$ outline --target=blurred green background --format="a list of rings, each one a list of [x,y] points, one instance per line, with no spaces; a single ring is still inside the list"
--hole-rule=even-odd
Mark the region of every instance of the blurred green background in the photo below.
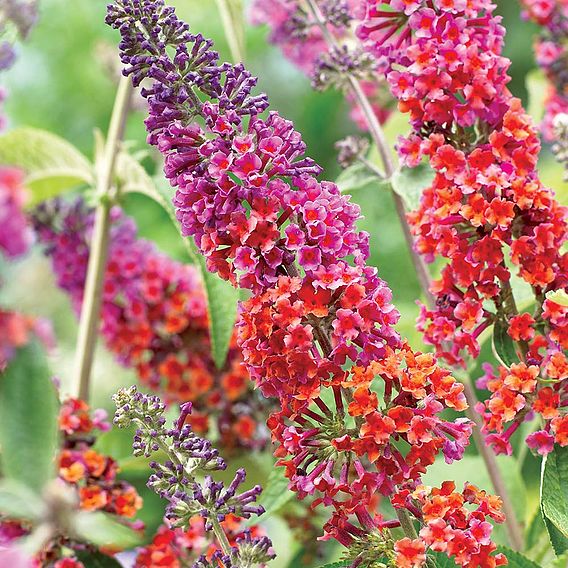
[[[94,128],[106,131],[114,98],[117,78],[115,72],[117,34],[104,24],[106,2],[101,0],[40,0],[40,18],[28,41],[18,48],[18,62],[4,77],[9,96],[6,106],[10,126],[26,125],[49,130],[67,139],[92,159]],[[312,91],[308,79],[282,57],[278,49],[267,44],[267,29],[246,27],[247,67],[259,77],[259,87],[268,93],[274,109],[293,121],[307,143],[309,154],[325,167],[325,178],[334,180],[339,173],[333,142],[357,130],[348,118],[348,108],[339,92],[319,94]],[[400,329],[417,348],[424,348],[414,328],[419,290],[389,194],[371,184],[354,193],[354,200],[361,204],[365,218],[360,226],[371,233],[372,261],[394,290],[395,301],[402,314]],[[61,380],[63,393],[69,392],[77,325],[66,297],[56,289],[47,263],[36,250],[29,258],[10,267],[1,296],[2,302],[31,313],[44,315],[54,322],[59,345],[52,357],[53,367]],[[533,26],[521,21],[517,1],[500,0],[498,4],[507,30],[506,55],[513,60],[511,90],[527,104],[526,76],[535,68],[532,46]],[[124,207],[138,222],[140,234],[157,242],[160,248],[177,258],[184,258],[179,236],[163,212],[143,197],[129,197]],[[223,59],[231,58],[214,0],[176,0],[177,11],[193,28],[214,39]],[[519,469],[511,459],[504,468],[522,520],[527,520],[533,515],[537,499],[539,462],[529,456]],[[111,410],[110,395],[120,386],[135,383],[135,374],[118,367],[100,345],[93,377],[93,404]],[[472,448],[466,461],[450,468],[441,463],[429,477],[434,483],[443,478],[469,479],[490,488],[475,452]],[[566,191],[560,171],[546,150],[543,155],[542,178],[565,197]],[[138,110],[129,117],[126,139],[134,141],[134,148],[145,149],[144,114]],[[282,559],[277,566],[286,566],[295,548],[288,546],[289,535],[277,521],[272,521],[280,537],[275,539]],[[129,455],[128,443],[117,438],[107,440],[107,448],[119,459]],[[150,497],[143,517],[153,525],[159,518],[160,504]],[[387,128],[391,143],[404,131],[404,122],[395,118]],[[134,467],[125,471],[142,486],[147,470]],[[483,357],[492,359],[491,349],[486,345]],[[479,479],[470,479],[477,470]],[[506,541],[501,530],[499,539]]]

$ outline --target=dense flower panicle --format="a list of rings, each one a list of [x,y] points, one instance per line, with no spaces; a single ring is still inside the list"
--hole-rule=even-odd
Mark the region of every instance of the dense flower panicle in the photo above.
[[[435,346],[439,355],[452,364],[463,364],[466,356],[478,357],[480,334],[492,324],[504,328],[517,347],[519,363],[537,372],[530,382],[522,383],[513,378],[514,368],[498,371],[504,382],[487,381],[494,395],[485,404],[486,431],[498,434],[489,440],[508,449],[506,436],[501,436],[503,424],[515,419],[514,430],[528,414],[537,391],[547,383],[549,361],[568,346],[565,309],[544,298],[548,292],[567,288],[568,256],[560,251],[567,238],[567,209],[555,201],[553,193],[540,182],[536,169],[540,145],[537,133],[518,99],[513,98],[507,88],[509,61],[501,55],[504,29],[493,12],[495,6],[485,0],[455,0],[448,2],[367,2],[366,16],[358,33],[386,69],[386,77],[402,111],[409,113],[413,132],[398,144],[403,163],[413,168],[426,157],[435,173],[433,184],[424,192],[420,208],[409,217],[417,238],[417,250],[431,261],[438,257],[448,259],[440,280],[434,282],[431,289],[437,302],[431,310],[423,306],[418,325],[427,342]],[[510,265],[532,289],[536,298],[536,311],[519,313],[513,296]],[[566,387],[567,369],[557,370],[552,389],[563,398]]]
[[[445,553],[454,558],[459,565],[469,567],[485,567],[492,568],[508,564],[504,553],[493,554],[497,547],[491,540],[492,525],[490,521],[501,524],[505,519],[501,509],[501,498],[492,495],[488,495],[473,485],[466,483],[461,493],[455,491],[455,483],[445,481],[440,488],[420,486],[412,493],[406,496],[407,500],[420,507],[424,518],[424,525],[419,534],[420,538],[416,540],[405,539],[404,544],[398,543],[397,567],[423,566],[425,547]],[[404,496],[400,495],[396,507],[402,504]]]
[[[150,466],[154,471],[148,481],[148,486],[168,502],[165,517],[169,528],[190,531],[195,527],[196,517],[202,522],[204,530],[218,535],[221,530],[219,523],[228,521],[229,528],[234,518],[249,519],[254,515],[262,515],[265,509],[255,501],[263,489],[258,485],[241,493],[236,492],[245,479],[246,473],[244,469],[238,469],[232,482],[227,486],[222,482],[216,482],[210,474],[201,478],[202,474],[226,469],[226,463],[209,441],[196,435],[188,421],[192,411],[192,402],[181,404],[179,417],[172,428],[167,429],[164,414],[165,406],[158,397],[145,395],[132,388],[119,390],[113,397],[117,408],[114,422],[120,429],[132,425],[137,427],[133,442],[134,455],[148,457],[160,450],[165,453],[166,459],[163,463],[151,462]],[[212,554],[226,568],[263,564],[274,557],[271,542],[265,537],[255,536],[246,531],[242,537],[238,537],[230,552],[224,549]],[[203,555],[193,566],[197,567],[207,560]],[[220,565],[217,561],[211,567]]]
[[[91,410],[88,404],[79,399],[69,398],[62,402],[59,414],[59,427],[62,443],[58,458],[58,477],[75,490],[80,509],[87,511],[100,511],[114,515],[121,522],[137,530],[143,529],[143,524],[132,520],[142,506],[142,500],[134,487],[127,482],[117,479],[119,468],[115,460],[97,451],[93,447],[99,435],[109,430],[111,425],[106,421],[107,413],[102,410]],[[67,557],[69,550],[81,550],[89,546],[75,541],[66,535],[60,535],[44,545],[35,558],[37,566],[51,566],[55,568],[79,568],[84,565],[73,556]],[[26,523],[15,520],[0,519],[0,543],[12,542],[29,533],[29,528]]]
[[[110,7],[107,22],[122,32],[121,59],[136,83],[145,75],[155,78],[154,86],[145,92],[150,104],[149,137],[165,156],[165,174],[177,190],[174,202],[184,234],[193,235],[210,268],[240,287],[251,289],[253,296],[241,305],[238,338],[247,368],[265,395],[279,397],[282,408],[268,420],[275,441],[279,443],[277,454],[297,495],[332,508],[333,515],[325,527],[326,538],[335,538],[350,549],[354,562],[362,550],[368,563],[379,559],[393,544],[384,528],[400,525],[398,520],[386,520],[375,514],[376,494],[392,497],[415,490],[427,468],[441,452],[448,462],[461,458],[471,433],[471,423],[463,418],[448,422],[440,416],[445,407],[462,411],[466,406],[462,385],[437,365],[434,355],[414,353],[393,329],[399,317],[391,302],[391,290],[367,264],[368,236],[355,228],[361,211],[331,183],[314,179],[319,168],[304,157],[305,146],[291,124],[273,113],[263,120],[249,106],[250,90],[242,91],[239,104],[227,105],[223,89],[216,91],[210,85],[226,83],[241,67],[215,66],[216,55],[192,54],[197,41],[161,0],[136,2],[136,8],[120,0]],[[185,73],[206,59],[209,65],[198,74]],[[408,510],[419,518],[416,508]],[[178,30],[176,39],[169,30]]]
[[[535,43],[536,60],[538,64],[544,71],[550,83],[549,90],[545,104],[545,115],[541,130],[546,141],[555,141],[554,120],[558,114],[568,112],[568,2],[564,0],[522,0],[521,3],[524,8],[523,17],[533,21],[543,28]]]
[[[203,519],[193,518],[186,530],[170,528],[166,523],[160,527],[150,544],[138,550],[134,566],[138,568],[153,568],[158,565],[167,568],[180,568],[188,566],[203,558],[210,559],[220,550],[218,543],[211,539],[205,528]],[[221,524],[231,546],[237,544],[237,539],[245,538],[245,533],[249,530],[253,538],[261,538],[263,534],[261,528],[255,527],[246,530],[241,519],[230,514]]]
[[[224,447],[262,447],[267,440],[262,416],[266,403],[252,393],[252,384],[242,362],[240,351],[233,341],[224,369],[217,370],[212,359],[205,294],[196,269],[174,261],[156,250],[150,242],[138,238],[134,221],[115,208],[112,213],[110,248],[104,284],[101,324],[101,332],[108,347],[121,363],[136,370],[142,383],[165,395],[167,402],[193,401],[195,408],[191,423],[196,430],[205,434],[215,420]],[[94,211],[79,200],[71,204],[56,201],[40,206],[34,213],[34,221],[39,240],[45,245],[47,254],[51,257],[58,284],[69,294],[76,312],[80,313],[89,255],[89,243],[94,221]]]
[[[333,85],[340,88],[344,87],[346,71],[361,80],[363,89],[370,100],[373,110],[380,122],[384,122],[390,114],[388,93],[384,83],[376,80],[373,76],[375,65],[374,59],[353,47],[353,22],[360,0],[339,1],[335,0],[316,0],[329,32],[340,47],[331,49],[320,27],[311,14],[306,11],[304,3],[297,0],[255,0],[250,7],[250,19],[254,25],[268,25],[271,31],[269,40],[281,49],[285,56],[311,78],[315,88],[322,89]],[[351,117],[362,130],[368,129],[366,120],[361,109],[352,96],[347,95],[352,107]]]

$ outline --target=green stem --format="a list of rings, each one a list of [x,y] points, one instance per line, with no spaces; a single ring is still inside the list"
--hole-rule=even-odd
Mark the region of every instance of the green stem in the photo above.
[[[227,555],[231,555],[231,547],[227,537],[217,518],[212,517],[210,520],[213,527],[214,532],[223,552]]]
[[[103,156],[97,166],[97,189],[98,205],[97,205],[83,300],[80,319],[76,353],[76,391],[80,399],[87,401],[89,396],[89,386],[97,338],[105,269],[108,251],[113,184],[112,179],[118,148],[122,138],[132,90],[130,78],[123,77],[119,85],[115,101]]]
[[[413,523],[409,513],[405,510],[397,508],[395,508],[396,514],[400,522],[402,530],[407,537],[413,540],[418,538],[418,534]]]
[[[239,63],[244,61],[245,57],[245,46],[243,30],[243,26],[237,24],[237,20],[240,18],[242,24],[242,13],[243,9],[241,0],[216,0],[221,17],[226,37],[231,53],[232,58],[234,63]]]

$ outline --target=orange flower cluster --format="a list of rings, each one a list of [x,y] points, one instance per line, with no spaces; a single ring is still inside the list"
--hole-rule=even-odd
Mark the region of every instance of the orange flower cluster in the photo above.
[[[89,407],[83,400],[70,398],[64,402],[61,408],[59,420],[60,429],[64,435],[64,444],[59,456],[59,477],[77,489],[80,500],[80,508],[93,512],[99,510],[129,519],[133,518],[142,505],[142,501],[134,487],[122,481],[117,481],[118,466],[115,460],[93,449],[95,430],[104,431],[110,426],[104,420],[105,412],[96,411],[91,415]]]
[[[427,548],[454,557],[457,564],[466,568],[493,568],[507,564],[507,558],[501,553],[493,555],[497,547],[491,540],[492,526],[488,519],[498,523],[504,522],[505,517],[501,510],[502,501],[499,497],[487,493],[466,482],[464,489],[461,493],[455,491],[455,482],[445,481],[440,488],[420,486],[412,493],[400,494],[395,505],[403,507],[418,506],[422,512],[424,525],[419,534],[420,538],[413,540],[406,538],[395,544],[397,568],[413,568],[423,566],[425,561]]]
[[[131,520],[142,506],[142,500],[135,488],[126,482],[117,480],[118,467],[114,459],[100,453],[93,449],[97,433],[107,431],[111,426],[106,420],[106,412],[99,410],[91,411],[87,403],[79,399],[69,398],[62,403],[59,416],[59,426],[63,439],[59,459],[58,474],[62,480],[77,491],[80,509],[88,511],[101,511],[115,515],[118,520],[135,529],[143,529],[142,523]],[[84,568],[84,564],[74,556],[68,556],[68,551],[89,548],[83,543],[76,543],[65,536],[61,536],[48,542],[36,556],[34,562],[37,567],[70,568]],[[26,523],[11,519],[0,519],[0,545],[8,544],[29,533],[29,528]],[[109,554],[117,551],[108,549]]]

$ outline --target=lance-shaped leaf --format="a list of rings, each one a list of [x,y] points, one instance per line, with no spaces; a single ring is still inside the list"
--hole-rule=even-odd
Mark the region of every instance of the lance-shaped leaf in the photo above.
[[[204,259],[196,250],[192,241],[187,238],[183,238],[184,246],[189,257],[200,270],[207,298],[213,359],[218,368],[222,368],[225,362],[235,324],[239,297],[238,291],[217,275],[208,271]],[[160,179],[153,180],[134,159],[123,155],[120,159],[118,171],[123,183],[123,191],[143,194],[154,200],[163,207],[178,230],[179,226],[171,199],[169,187],[164,187],[164,181]],[[134,181],[127,182],[125,172],[134,173]]]
[[[493,330],[493,351],[500,363],[506,367],[509,367],[513,364],[519,363],[520,360],[516,350],[515,344],[508,333],[508,324],[504,319],[498,318],[495,322]]]
[[[25,172],[25,184],[31,191],[30,206],[81,185],[93,185],[94,181],[93,167],[84,155],[71,144],[65,140],[49,132],[27,127],[12,130],[0,136],[0,165],[16,166]]]
[[[43,350],[38,342],[34,340],[24,347],[20,348],[0,378],[0,442],[3,474],[5,478],[19,481],[39,493],[47,482],[55,476],[55,458],[58,446],[58,426],[57,422],[58,402],[55,389]]]
[[[248,524],[253,525],[264,521],[270,516],[276,513],[287,503],[294,497],[294,493],[288,489],[289,481],[284,475],[284,468],[280,467],[274,467],[270,473],[258,503],[264,507],[265,513],[260,517],[251,518],[251,520]]]
[[[422,163],[413,168],[403,167],[394,173],[391,180],[392,188],[397,194],[401,196],[406,206],[410,210],[418,209],[423,191],[431,185],[435,176],[434,170],[427,163]]]
[[[508,561],[507,568],[541,568],[541,566],[528,558],[522,554],[507,547],[503,546],[498,546],[497,552],[502,553],[507,557]]]
[[[80,512],[73,518],[73,528],[76,534],[80,539],[94,544],[100,547],[108,547],[112,546],[125,549],[132,548],[140,543],[140,536],[132,529],[114,519],[111,515],[101,512],[87,513],[89,512]]]
[[[568,448],[563,448],[556,445],[554,450],[543,459],[541,479],[540,498],[541,511],[553,548],[558,556],[568,551]]]

